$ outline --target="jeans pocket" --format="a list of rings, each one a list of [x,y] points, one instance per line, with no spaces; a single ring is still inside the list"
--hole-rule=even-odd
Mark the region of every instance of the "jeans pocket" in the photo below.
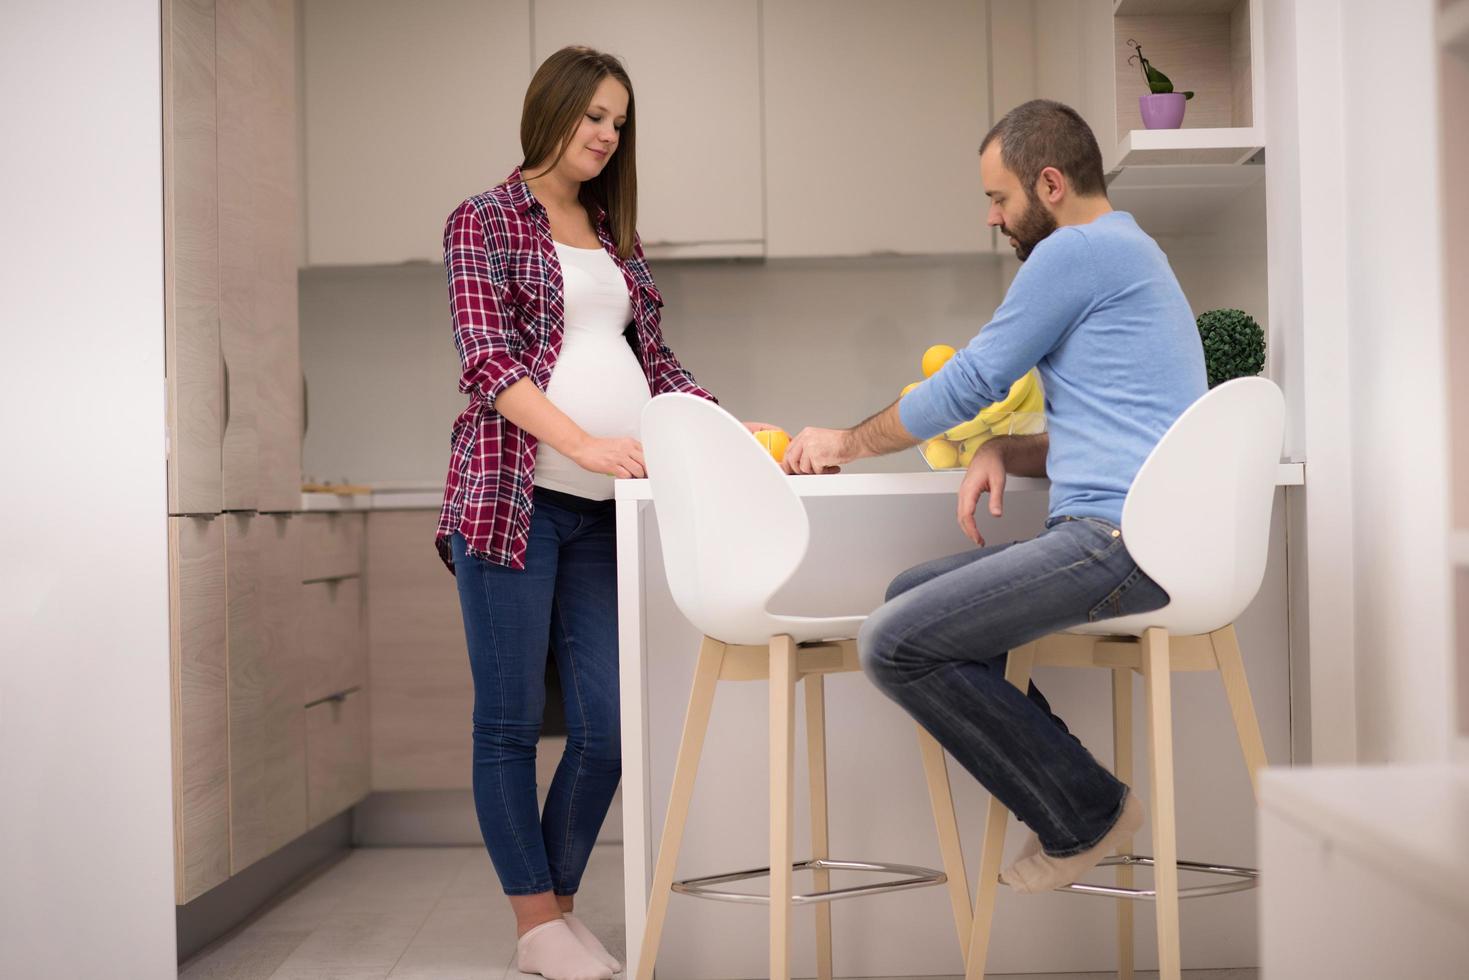
[[[1099,518],[1083,517],[1066,517],[1055,529],[1067,528],[1069,538],[1077,544],[1089,558],[1096,560],[1110,557],[1121,546],[1121,532],[1112,524]]]
[[[1166,592],[1144,573],[1140,567],[1135,566],[1130,574],[1109,594],[1088,611],[1088,622],[1094,623],[1102,620],[1154,611],[1167,605],[1170,599]]]

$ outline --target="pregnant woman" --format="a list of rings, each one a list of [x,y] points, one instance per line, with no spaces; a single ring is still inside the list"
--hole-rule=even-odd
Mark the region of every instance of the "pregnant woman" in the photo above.
[[[454,335],[469,403],[454,425],[450,463],[436,544],[456,575],[475,689],[472,781],[482,836],[517,919],[519,970],[557,980],[609,979],[621,966],[572,912],[575,895],[621,774],[613,482],[645,475],[638,430],[640,411],[655,393],[684,392],[712,399],[667,347],[660,332],[660,300],[636,234],[633,85],[617,58],[583,47],[567,47],[544,61],[528,86],[521,123],[523,162],[503,183],[460,204],[447,220],[444,243]],[[547,650],[554,654],[564,695],[568,740],[542,813],[537,806],[535,759],[542,718]]]

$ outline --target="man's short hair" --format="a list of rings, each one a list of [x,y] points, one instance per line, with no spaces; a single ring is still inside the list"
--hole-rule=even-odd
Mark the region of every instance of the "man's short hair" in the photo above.
[[[1046,167],[1054,167],[1065,176],[1076,194],[1083,196],[1105,195],[1106,189],[1100,149],[1092,130],[1074,109],[1056,101],[1036,99],[1011,109],[986,135],[980,147],[981,154],[994,140],[1000,140],[1001,162],[1018,176],[1028,195],[1032,195],[1041,173]]]

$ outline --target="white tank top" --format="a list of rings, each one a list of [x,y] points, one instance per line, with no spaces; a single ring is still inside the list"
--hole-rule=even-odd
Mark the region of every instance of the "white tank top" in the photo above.
[[[561,349],[545,393],[548,399],[592,437],[638,437],[640,413],[652,396],[644,372],[622,332],[633,316],[626,281],[610,255],[602,248],[582,249],[555,242],[555,248],[563,270],[565,326]],[[587,471],[542,441],[537,448],[534,485],[594,500],[606,500],[613,496],[613,477]]]

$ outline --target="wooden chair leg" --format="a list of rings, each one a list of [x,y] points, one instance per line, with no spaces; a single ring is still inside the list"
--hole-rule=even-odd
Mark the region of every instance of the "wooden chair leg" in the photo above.
[[[1114,773],[1119,780],[1129,786],[1133,786],[1133,685],[1131,668],[1117,668],[1112,671],[1113,697]],[[1117,947],[1119,980],[1134,980],[1134,902],[1120,899],[1117,904]],[[1116,869],[1116,879],[1118,887],[1129,888],[1134,887],[1134,873],[1131,865],[1119,865]],[[1134,841],[1131,836],[1119,842],[1117,854],[1133,854]]]
[[[992,796],[988,807],[979,865],[971,933],[966,958],[965,980],[983,980],[999,878],[1008,813],[1003,804]],[[1024,692],[1028,687],[1035,654],[1035,644],[1029,644],[1010,652],[1005,675],[1006,680]]]
[[[1230,625],[1210,635],[1216,661],[1231,711],[1239,742],[1257,800],[1259,773],[1268,763],[1261,733],[1250,693],[1234,626]]]
[[[675,768],[674,778],[651,890],[649,908],[643,935],[637,980],[652,980],[655,962],[668,906],[675,869],[725,650],[724,644],[706,636],[701,646]]]
[[[824,676],[818,673],[804,677],[811,827],[811,855],[814,860],[830,858],[824,700]],[[818,980],[833,980],[832,949],[831,902],[816,903],[816,952]],[[830,872],[813,871],[814,888],[819,892],[830,889]]]
[[[793,870],[792,865],[792,809],[794,701],[796,646],[790,635],[780,635],[770,640],[769,700],[770,810],[770,980],[790,980],[789,938]]]
[[[1170,688],[1171,682],[1168,633],[1160,628],[1149,628],[1140,639],[1147,702],[1152,791],[1152,826],[1159,969],[1160,980],[1181,980],[1177,851],[1174,797],[1174,778]]]
[[[944,751],[935,738],[920,725],[916,725],[921,753],[940,849],[961,956],[961,962],[966,962],[972,924],[967,875]]]

